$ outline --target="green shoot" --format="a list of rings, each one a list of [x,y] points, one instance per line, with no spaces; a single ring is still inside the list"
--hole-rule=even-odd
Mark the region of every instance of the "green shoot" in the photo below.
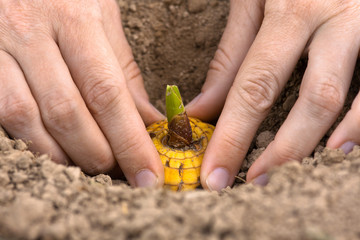
[[[185,108],[183,104],[182,100],[178,87],[175,85],[167,85],[166,92],[166,113],[169,124],[170,123],[174,116],[181,114],[185,112]]]

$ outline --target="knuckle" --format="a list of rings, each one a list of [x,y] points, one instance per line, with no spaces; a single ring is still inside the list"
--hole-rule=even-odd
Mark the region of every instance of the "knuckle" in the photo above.
[[[92,81],[89,81],[86,86],[86,89],[84,90],[86,99],[90,110],[93,114],[98,115],[107,110],[111,108],[115,105],[120,101],[120,95],[121,91],[120,86],[117,85],[104,80],[96,80]]]
[[[346,9],[355,9],[360,6],[360,5],[359,1],[349,0],[337,0],[337,4],[340,6],[341,6]]]
[[[254,73],[250,74],[246,80],[242,82],[238,90],[238,94],[247,106],[250,111],[255,114],[262,114],[267,112],[271,107],[275,101],[279,93],[280,87],[279,80],[276,74],[271,71],[264,69],[257,69]]]
[[[123,141],[121,147],[117,148],[115,152],[114,153],[117,159],[123,159],[127,156],[132,153],[136,153],[140,148],[146,144],[142,141],[135,141],[131,140],[129,141]],[[129,134],[125,134],[123,135],[127,135]]]
[[[38,116],[38,110],[36,104],[31,101],[20,95],[11,95],[13,96],[8,96],[1,100],[0,105],[0,122],[5,125],[14,127],[15,128],[19,127],[21,128],[25,126],[34,119]]]
[[[360,19],[360,13],[359,15],[360,9],[360,3],[359,1],[349,0],[337,0],[341,3],[338,3],[338,6],[340,6],[336,9],[338,14],[344,16],[341,18],[347,22],[343,22],[345,23],[350,23],[354,25],[353,28],[357,26],[358,26]]]
[[[270,20],[269,21],[270,24],[276,23],[282,23],[282,27],[287,29],[287,31],[295,31],[300,28],[308,28],[313,21],[309,21],[309,20],[320,15],[317,11],[323,7],[319,8],[313,1],[309,0],[304,0],[300,2],[296,0],[274,0],[270,1],[267,1],[264,12],[264,21]]]
[[[220,44],[217,50],[216,49],[215,55],[211,62],[210,63],[209,68],[212,70],[220,72],[227,72],[229,67],[231,68],[229,69],[235,69],[235,67],[231,59],[230,55],[225,48],[223,48]]]
[[[303,152],[302,152],[297,149],[302,149],[303,151],[303,148],[299,147],[298,144],[291,141],[282,142],[281,144],[277,142],[274,141],[270,144],[273,144],[274,148],[274,152],[276,156],[277,162],[281,164],[290,161],[301,161],[302,158],[305,157]]]
[[[343,90],[341,86],[337,82],[338,77],[334,75],[328,77],[323,80],[318,81],[307,93],[307,98],[311,107],[312,107],[312,111],[313,115],[318,117],[323,115],[334,114],[338,114],[341,110],[343,106],[345,99],[345,95]]]
[[[311,0],[302,0],[301,3],[297,0],[270,0],[272,1],[267,1],[268,4],[266,5],[265,10],[265,14],[269,15],[273,14],[274,18],[279,16],[283,18],[284,17],[290,19],[289,15],[293,17],[294,16],[304,17],[305,15],[309,15],[309,11],[312,11],[314,8],[314,2]]]
[[[224,145],[229,147],[229,149],[235,149],[240,152],[242,153],[246,153],[247,151],[246,144],[242,141],[241,140],[238,133],[239,129],[239,128],[235,126],[236,124],[233,127],[228,125],[230,131],[225,131],[222,133],[223,137],[223,141]]]
[[[66,2],[68,1],[59,1],[57,4],[57,8],[55,9],[60,18],[61,19],[70,24],[79,23],[88,25],[90,20],[92,23],[96,22],[102,22],[102,16],[98,1],[96,0],[81,0],[76,2],[74,5],[74,1]]]
[[[142,79],[140,70],[136,62],[135,62],[133,57],[130,57],[125,63],[123,67],[122,65],[122,70],[123,70],[125,77],[126,75],[126,80],[129,82],[134,80],[137,79],[141,78]],[[131,54],[127,56],[132,56]]]
[[[139,159],[139,155],[141,155],[141,153],[139,153],[139,149],[143,149],[147,144],[145,139],[143,138],[133,139],[135,138],[128,138],[133,135],[137,136],[141,134],[135,134],[139,131],[134,127],[136,126],[127,126],[127,130],[123,132],[120,137],[120,141],[117,145],[117,147],[114,147],[113,150],[115,158],[120,162],[126,164],[126,160],[130,159],[134,159],[134,166],[136,166],[139,162],[143,161],[143,159]],[[121,166],[122,168],[125,166]]]
[[[42,111],[42,115],[44,123],[47,127],[58,132],[69,131],[73,130],[75,125],[76,117],[77,119],[78,104],[74,97],[72,97],[63,93],[56,93],[52,94],[43,100],[44,106],[44,110]]]
[[[40,22],[29,13],[33,13],[35,15],[33,10],[29,11],[28,7],[23,6],[15,1],[7,4],[7,11],[4,11],[0,16],[0,25],[4,32],[6,33],[1,35],[4,37],[11,38],[12,41],[16,41],[18,43],[27,43],[31,41],[35,37],[35,33],[34,29]],[[4,43],[5,44],[10,42],[3,39]]]

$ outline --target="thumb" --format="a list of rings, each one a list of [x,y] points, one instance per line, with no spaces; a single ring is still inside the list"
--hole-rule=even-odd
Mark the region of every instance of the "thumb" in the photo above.
[[[215,55],[209,66],[209,70],[204,84],[199,95],[192,100],[186,107],[188,115],[194,117],[207,121],[215,120],[219,115],[224,105],[228,92],[239,69],[260,27],[263,16],[262,11],[254,1],[231,1],[229,17],[227,24]]]
[[[135,61],[130,47],[126,41],[125,36],[122,39],[122,45],[121,54],[118,60],[123,71],[125,76],[128,88],[135,103],[137,109],[146,126],[147,126],[156,121],[166,118],[149,102],[149,98],[144,86],[143,79],[141,75],[140,69]]]
[[[120,11],[115,1],[100,1],[102,12],[103,10],[104,22],[104,30],[106,34],[123,72],[127,83],[128,88],[135,103],[137,109],[146,126],[154,122],[165,118],[150,102],[146,91],[144,85],[140,70],[136,62],[135,62],[132,50],[125,36],[121,21]]]

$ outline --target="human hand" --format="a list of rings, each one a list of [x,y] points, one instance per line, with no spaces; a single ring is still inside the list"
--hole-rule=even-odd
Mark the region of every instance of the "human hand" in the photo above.
[[[323,0],[319,1],[309,0],[298,1],[294,0],[249,0],[239,1],[233,0],[227,25],[211,66],[201,94],[187,106],[187,114],[206,120],[214,119],[220,112],[226,99],[225,104],[203,160],[201,175],[202,184],[206,189],[219,190],[232,184],[258,127],[265,117],[289,78],[298,60],[304,52],[308,54],[308,65],[302,81],[299,97],[282,126],[277,133],[275,138],[248,171],[247,180],[259,184],[264,184],[267,180],[266,172],[272,167],[291,160],[300,160],[311,153],[322,137],[334,122],[342,109],[359,53],[360,43],[360,2],[356,0]],[[328,140],[327,147],[349,149],[356,143],[360,143],[360,95],[353,102],[352,108]]]
[[[122,30],[119,8],[114,0],[81,0],[77,1],[57,0],[22,1],[1,0],[0,8],[0,123],[12,137],[33,141],[29,149],[42,153],[50,153],[55,162],[66,164],[71,161],[90,174],[105,173],[119,165],[131,185],[136,186],[161,186],[163,181],[163,168],[156,150],[146,131],[143,121],[148,124],[164,117],[149,103],[139,70],[133,58],[132,53]]]

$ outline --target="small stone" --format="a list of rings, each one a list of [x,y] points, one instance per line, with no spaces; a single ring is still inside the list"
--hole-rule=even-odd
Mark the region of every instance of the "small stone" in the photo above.
[[[170,12],[174,14],[177,13],[178,10],[177,6],[171,5],[169,7]]]
[[[301,163],[303,164],[301,165],[309,165],[313,166],[316,165],[316,162],[314,158],[310,157],[306,157],[304,158],[303,158]]]
[[[238,175],[238,177],[243,178],[247,177],[246,176],[246,173],[244,172],[240,172]]]
[[[16,142],[6,137],[0,137],[0,151],[8,151],[13,149],[15,143]]]
[[[132,12],[136,12],[137,8],[135,4],[133,3],[131,3],[129,7],[129,8]]]
[[[206,9],[208,2],[208,0],[188,0],[188,11],[191,13],[196,13],[204,11]]]
[[[110,177],[110,176],[104,174],[100,174],[94,177],[95,182],[99,183],[103,185],[111,186],[112,185],[112,181]]]
[[[251,153],[248,155],[241,168],[243,171],[248,170],[253,163],[255,162],[265,149],[265,147],[260,147],[262,148],[253,149]]]
[[[289,96],[288,96],[284,102],[282,106],[283,110],[288,111],[290,111],[294,104],[295,104],[296,100],[296,96],[293,94]]]
[[[323,163],[326,165],[331,165],[335,164],[340,163],[345,159],[345,155],[343,151],[339,149],[335,149],[324,148],[323,152],[321,154]]]
[[[15,149],[22,151],[23,151],[27,150],[28,146],[27,145],[24,141],[20,139],[16,139],[15,142]]]
[[[263,131],[265,132],[261,132],[256,139],[256,146],[259,148],[267,147],[272,140],[273,142],[273,140],[275,136],[276,135],[269,131]]]
[[[196,47],[203,47],[205,44],[205,38],[206,40],[205,33],[202,31],[197,31],[199,32],[195,33],[195,43]]]
[[[65,174],[71,182],[75,181],[79,179],[81,174],[81,171],[79,167],[67,167],[64,171]]]

